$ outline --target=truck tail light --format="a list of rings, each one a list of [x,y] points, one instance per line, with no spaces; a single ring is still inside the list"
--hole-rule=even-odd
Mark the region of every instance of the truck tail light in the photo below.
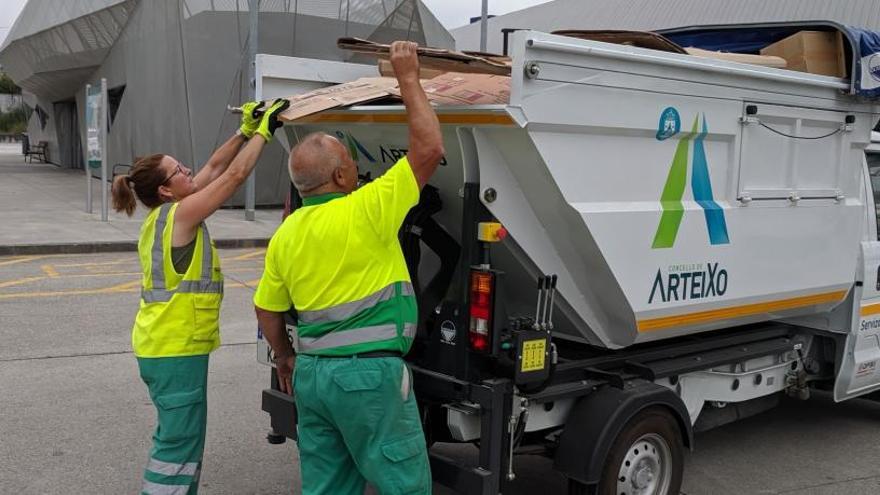
[[[491,333],[492,325],[494,276],[491,272],[479,271],[472,271],[470,287],[470,310],[469,339],[472,350],[483,352],[490,352],[492,338]]]

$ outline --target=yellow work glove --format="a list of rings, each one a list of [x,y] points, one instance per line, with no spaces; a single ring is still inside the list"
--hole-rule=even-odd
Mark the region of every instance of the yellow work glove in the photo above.
[[[288,108],[290,104],[288,100],[284,99],[276,99],[269,108],[265,111],[258,127],[255,132],[265,138],[266,142],[270,142],[276,129],[282,126],[282,122],[278,118],[281,113]]]
[[[242,112],[241,122],[239,130],[245,138],[250,139],[254,134],[259,126],[263,113],[265,102],[250,101],[241,106]]]

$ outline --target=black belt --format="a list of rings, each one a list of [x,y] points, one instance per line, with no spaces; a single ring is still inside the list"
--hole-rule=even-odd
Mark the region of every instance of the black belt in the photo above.
[[[350,355],[340,356],[313,355],[313,357],[324,358],[341,358],[346,359],[355,357],[358,358],[380,358],[393,357],[402,358],[403,356],[400,352],[394,351],[370,351],[372,352],[367,352]]]

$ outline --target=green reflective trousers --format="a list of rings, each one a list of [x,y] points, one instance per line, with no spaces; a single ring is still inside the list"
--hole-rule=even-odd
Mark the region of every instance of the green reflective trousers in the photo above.
[[[209,355],[160,358],[137,358],[141,377],[148,388],[151,399],[157,410],[158,424],[153,436],[153,445],[145,472],[141,495],[192,495],[197,494],[205,441],[207,410],[206,391]]]
[[[431,478],[426,445],[412,386],[412,377],[404,361],[397,357],[356,358],[328,358],[298,355],[294,377],[294,392],[298,415],[297,431],[304,495],[361,495],[367,481],[383,495],[431,494]]]

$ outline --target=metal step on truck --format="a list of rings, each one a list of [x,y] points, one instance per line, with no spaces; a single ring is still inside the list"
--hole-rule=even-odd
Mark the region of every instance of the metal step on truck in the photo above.
[[[840,33],[847,76],[829,76],[531,31],[512,33],[509,102],[497,105],[437,107],[447,155],[399,234],[419,300],[420,325],[409,360],[429,446],[449,442],[473,444],[479,452],[474,459],[451,458],[431,449],[434,480],[465,494],[499,494],[515,478],[518,454],[545,454],[569,481],[569,494],[677,494],[682,483],[684,450],[695,448],[694,433],[768,410],[786,395],[805,400],[813,389],[830,390],[837,402],[880,390],[880,144],[871,137],[879,116],[880,46],[876,35],[828,23],[693,27],[662,32],[665,37],[682,46],[748,53],[801,30]],[[315,113],[284,125],[287,146],[315,130],[336,136],[350,148],[362,172],[377,177],[407,151],[406,115],[401,105],[364,105]],[[288,95],[377,73],[374,66],[263,56],[258,63],[258,89],[264,98]],[[294,399],[279,392],[274,372],[261,404],[271,418],[271,442],[296,438]],[[261,341],[257,358],[268,365],[269,349]]]

